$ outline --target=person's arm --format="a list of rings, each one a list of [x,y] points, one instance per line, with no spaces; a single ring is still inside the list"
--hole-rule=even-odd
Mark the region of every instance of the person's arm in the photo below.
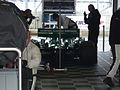
[[[30,19],[26,22],[30,25],[31,24],[33,19],[31,18],[28,18]]]
[[[84,14],[84,20],[85,24],[88,24],[88,20],[86,12],[82,13]]]
[[[35,20],[35,15],[34,17],[31,13],[28,15],[29,20],[28,21],[29,26],[32,22],[34,18]]]

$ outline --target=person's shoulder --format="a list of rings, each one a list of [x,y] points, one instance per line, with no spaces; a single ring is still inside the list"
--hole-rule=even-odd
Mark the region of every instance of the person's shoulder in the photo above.
[[[31,41],[30,44],[32,46],[37,47],[37,45]]]
[[[94,9],[96,10],[94,11],[96,15],[100,15],[100,13],[98,9]]]
[[[31,42],[30,41],[30,45],[31,49],[34,49],[36,51],[40,51],[40,49],[35,43]]]
[[[97,9],[93,10],[97,13],[99,13],[99,10]]]

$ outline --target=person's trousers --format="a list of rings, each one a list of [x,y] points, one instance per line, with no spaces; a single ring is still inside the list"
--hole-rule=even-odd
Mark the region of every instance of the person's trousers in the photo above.
[[[30,69],[26,67],[22,67],[22,90],[31,90],[32,82],[33,78],[32,73],[32,69]]]
[[[116,58],[115,48],[115,44],[110,44],[111,48],[112,56],[113,57],[113,61],[110,67],[110,68],[109,72],[111,70],[115,62]]]
[[[113,78],[116,74],[120,64],[120,44],[115,44],[115,48],[116,58],[115,62],[112,68],[107,75],[107,77],[109,77]]]

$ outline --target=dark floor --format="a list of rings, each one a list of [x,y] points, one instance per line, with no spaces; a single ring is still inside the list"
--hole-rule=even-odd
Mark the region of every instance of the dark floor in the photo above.
[[[99,52],[98,55],[98,61],[97,65],[88,67],[79,66],[75,66],[67,68],[67,71],[57,71],[49,72],[45,70],[38,70],[37,80],[36,85],[36,90],[120,90],[120,84],[118,75],[118,73],[114,79],[115,87],[111,88],[103,83],[103,79],[104,79],[106,74],[109,69],[110,66],[112,62],[111,55],[110,51],[106,51],[108,52]]]

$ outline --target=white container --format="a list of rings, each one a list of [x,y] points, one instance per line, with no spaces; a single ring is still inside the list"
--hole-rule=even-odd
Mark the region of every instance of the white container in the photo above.
[[[18,90],[18,70],[14,69],[0,69],[0,90]]]

